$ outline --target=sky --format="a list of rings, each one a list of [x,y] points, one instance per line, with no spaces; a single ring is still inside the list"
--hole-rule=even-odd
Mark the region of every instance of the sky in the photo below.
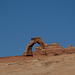
[[[0,0],[0,57],[10,56],[23,55],[26,47],[29,42],[31,39],[31,37],[41,37],[42,41],[45,43],[50,44],[56,42],[58,42],[63,48],[63,49],[67,47],[70,44],[72,44],[73,47],[75,47],[75,0]],[[38,44],[34,45],[33,50],[36,49],[34,47]]]

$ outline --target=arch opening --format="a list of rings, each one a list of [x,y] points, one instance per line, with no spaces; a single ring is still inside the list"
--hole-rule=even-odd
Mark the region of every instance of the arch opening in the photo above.
[[[37,43],[33,45],[32,48],[32,52],[33,52],[37,49],[35,48],[39,48],[41,46]]]

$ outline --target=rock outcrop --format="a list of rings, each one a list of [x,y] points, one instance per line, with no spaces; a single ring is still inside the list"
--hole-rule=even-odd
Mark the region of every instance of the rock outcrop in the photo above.
[[[68,47],[63,50],[63,53],[66,54],[70,54],[75,53],[75,47],[72,47],[71,43]]]
[[[34,44],[38,43],[40,45],[41,49],[44,49],[45,47],[43,42],[40,37],[33,37],[35,38],[31,38],[31,40],[27,46],[25,51],[24,54],[26,56],[33,56],[32,48]]]
[[[56,42],[57,43],[53,43],[49,45],[43,42],[40,37],[33,37],[35,38],[31,38],[31,40],[27,46],[25,51],[24,54],[26,56],[33,56],[44,55],[53,56],[57,55],[68,54],[75,53],[75,47],[72,47],[72,45],[70,45],[66,48],[64,49]],[[35,51],[32,52],[32,48],[34,44],[36,44],[37,42],[40,46],[41,47],[37,46],[36,45]]]

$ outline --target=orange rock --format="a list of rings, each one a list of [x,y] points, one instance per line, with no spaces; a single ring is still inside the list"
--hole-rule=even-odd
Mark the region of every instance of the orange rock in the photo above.
[[[70,45],[66,48],[63,50],[63,48],[56,42],[57,43],[53,43],[49,45],[45,43],[44,44],[40,37],[33,37],[35,38],[31,38],[31,40],[27,46],[25,51],[24,54],[26,56],[31,56],[36,55],[34,56],[39,55],[51,55],[49,56],[55,55],[59,55],[66,54],[75,53],[75,47],[72,47],[72,45]],[[36,44],[37,42],[40,46],[41,47],[37,46],[36,47],[34,52],[32,52],[32,48],[34,44]]]
[[[43,50],[45,47],[43,42],[40,37],[33,37],[35,38],[31,38],[31,40],[27,46],[25,51],[24,54],[26,56],[33,56],[32,49],[33,45],[37,43],[38,43]]]

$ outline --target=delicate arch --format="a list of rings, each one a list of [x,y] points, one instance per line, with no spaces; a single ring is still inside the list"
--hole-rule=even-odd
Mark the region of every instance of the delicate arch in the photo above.
[[[27,46],[25,51],[24,54],[26,56],[33,56],[32,48],[34,44],[38,43],[43,50],[45,47],[43,42],[40,37],[33,37],[35,38],[31,38],[31,40]]]

